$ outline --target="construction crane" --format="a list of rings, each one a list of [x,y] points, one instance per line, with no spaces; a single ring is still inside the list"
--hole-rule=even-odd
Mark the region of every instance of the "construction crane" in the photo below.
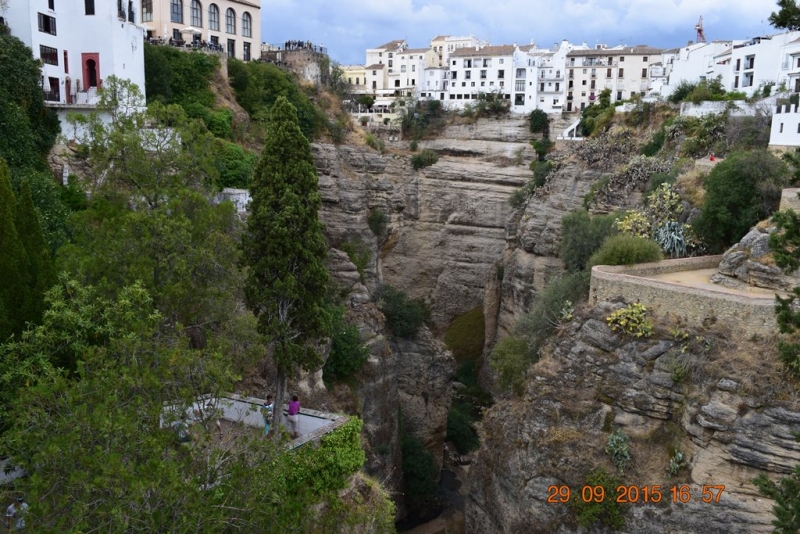
[[[696,34],[696,43],[705,43],[706,39],[703,28],[703,19],[701,15],[698,22],[695,26]]]

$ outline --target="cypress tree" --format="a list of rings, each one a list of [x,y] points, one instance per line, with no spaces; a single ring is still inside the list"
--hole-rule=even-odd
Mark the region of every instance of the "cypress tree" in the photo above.
[[[29,266],[27,255],[18,235],[15,223],[16,202],[11,185],[9,168],[4,159],[0,158],[0,282],[0,341],[4,341],[10,335],[21,332],[25,322],[24,311],[28,292],[30,287]]]
[[[45,239],[39,219],[38,212],[33,203],[31,192],[27,181],[23,181],[20,191],[16,213],[16,229],[26,253],[29,265],[29,289],[26,295],[26,302],[22,311],[23,320],[36,323],[40,321],[44,306],[44,293],[56,283],[55,271],[48,244]]]
[[[318,214],[321,203],[317,178],[309,142],[299,127],[296,109],[286,98],[280,97],[273,106],[268,120],[265,144],[253,180],[247,230],[242,242],[244,265],[248,268],[244,291],[247,306],[257,318],[259,331],[267,340],[278,369],[276,396],[277,414],[281,413],[286,377],[292,375],[298,366],[310,371],[321,364],[321,357],[313,345],[314,341],[328,334],[330,319],[324,308],[324,298],[328,277],[324,264],[327,248]]]

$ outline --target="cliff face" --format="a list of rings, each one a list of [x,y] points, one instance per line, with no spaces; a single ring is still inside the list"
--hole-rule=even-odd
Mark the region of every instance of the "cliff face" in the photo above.
[[[611,331],[604,318],[620,305],[604,303],[563,327],[544,352],[546,356],[529,370],[526,390],[522,399],[498,403],[484,418],[481,448],[471,468],[466,513],[467,532],[577,532],[576,520],[568,504],[547,503],[548,487],[565,485],[579,493],[586,474],[599,466],[612,473],[617,472],[605,450],[610,432],[619,427],[631,437],[632,462],[622,479],[625,485],[661,485],[665,496],[663,503],[627,505],[626,533],[771,532],[771,501],[761,498],[751,480],[760,473],[787,474],[800,459],[800,447],[792,433],[800,422],[800,408],[769,343],[737,340],[736,333],[723,330],[690,331],[676,325],[662,324],[653,339],[639,340]],[[682,450],[689,465],[671,479],[666,471],[673,450]],[[726,486],[719,503],[704,503],[700,500],[702,484]],[[693,495],[689,503],[671,503],[670,487],[689,483]]]
[[[369,247],[373,257],[367,269],[375,282],[384,282],[401,288],[414,298],[422,298],[429,304],[434,322],[444,326],[453,318],[481,304],[487,275],[506,247],[506,222],[512,211],[507,198],[532,177],[528,165],[533,156],[525,120],[482,120],[470,125],[452,126],[436,141],[420,142],[420,149],[429,147],[443,154],[435,165],[415,171],[410,164],[410,155],[383,155],[355,146],[313,145],[323,202],[321,217],[334,244],[343,241],[360,241]],[[379,209],[390,216],[389,234],[379,247],[366,222],[370,212]]]

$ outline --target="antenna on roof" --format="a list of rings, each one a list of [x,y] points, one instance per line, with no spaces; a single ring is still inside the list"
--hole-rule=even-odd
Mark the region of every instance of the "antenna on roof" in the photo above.
[[[698,22],[695,26],[696,34],[696,43],[705,43],[706,39],[703,28],[703,19],[701,15]]]

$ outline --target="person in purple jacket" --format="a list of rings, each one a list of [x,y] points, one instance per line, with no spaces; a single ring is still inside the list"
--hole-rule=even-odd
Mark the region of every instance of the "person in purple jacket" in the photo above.
[[[294,395],[288,406],[288,419],[289,429],[293,439],[299,438],[299,419],[300,403],[297,395]]]

